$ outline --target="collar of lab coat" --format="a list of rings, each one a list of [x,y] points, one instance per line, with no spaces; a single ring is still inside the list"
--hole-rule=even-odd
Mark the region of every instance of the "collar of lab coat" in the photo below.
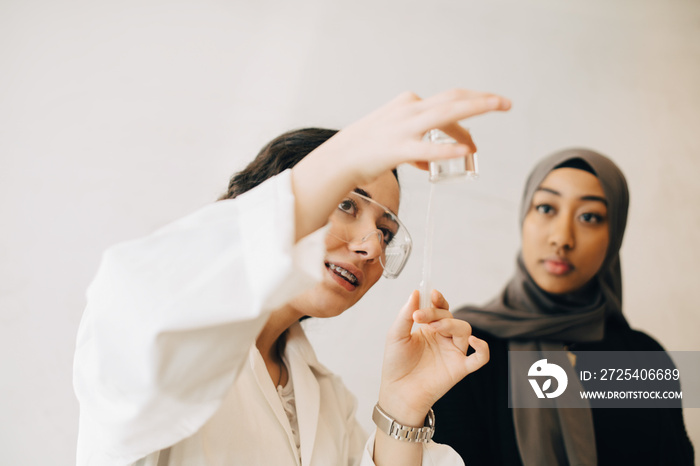
[[[295,323],[289,328],[286,343],[285,352],[289,358],[292,353],[301,358],[305,364],[307,366],[320,375],[332,375],[331,371],[318,361],[316,354],[299,323]]]
[[[296,322],[288,331],[285,349],[285,356],[289,363],[289,373],[292,378],[296,408],[300,434],[300,446],[302,462],[302,466],[306,466],[310,464],[316,436],[319,419],[320,401],[320,389],[317,376],[332,375],[329,370],[319,362],[313,349],[300,325]],[[290,425],[275,386],[268,373],[263,359],[254,344],[251,353],[250,361],[260,388],[277,418],[287,432],[292,449],[296,448]]]

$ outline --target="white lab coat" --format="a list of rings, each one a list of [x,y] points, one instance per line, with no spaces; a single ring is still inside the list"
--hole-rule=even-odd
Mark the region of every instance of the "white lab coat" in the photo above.
[[[172,465],[299,465],[290,424],[254,340],[271,312],[322,278],[325,227],[294,244],[294,201],[289,170],[234,200],[216,202],[144,238],[114,246],[105,252],[97,276],[87,291],[88,303],[79,329],[74,368],[74,386],[81,407],[77,466]],[[372,465],[373,436],[368,439],[355,419],[355,401],[340,380],[319,363],[299,324],[292,326],[285,352],[293,384],[301,439],[301,465]],[[424,447],[424,464],[462,465],[461,459],[451,448],[431,442]]]

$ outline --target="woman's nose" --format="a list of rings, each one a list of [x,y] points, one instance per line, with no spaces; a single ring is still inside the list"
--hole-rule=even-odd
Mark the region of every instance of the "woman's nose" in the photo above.
[[[357,236],[349,244],[350,249],[354,252],[363,256],[364,260],[369,260],[380,257],[383,253],[382,234],[380,230],[376,229],[373,231],[369,231]]]
[[[572,249],[575,247],[575,237],[573,229],[573,219],[566,215],[559,215],[553,223],[550,232],[549,243],[559,249],[559,248]]]

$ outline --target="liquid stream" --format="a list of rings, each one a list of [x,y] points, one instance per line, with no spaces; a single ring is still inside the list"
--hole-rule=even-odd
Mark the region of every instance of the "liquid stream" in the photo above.
[[[429,193],[426,223],[426,233],[425,237],[423,261],[422,280],[419,287],[420,298],[419,305],[420,309],[431,307],[430,293],[432,288],[430,281],[432,264],[433,248],[434,224],[434,199],[435,183],[430,183],[430,189]]]

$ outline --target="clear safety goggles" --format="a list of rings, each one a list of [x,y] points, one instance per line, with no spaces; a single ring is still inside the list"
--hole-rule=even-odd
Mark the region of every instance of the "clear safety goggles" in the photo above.
[[[407,229],[391,210],[370,198],[357,192],[350,192],[339,204],[337,208],[330,216],[330,224],[329,235],[365,251],[369,254],[377,254],[384,270],[383,275],[387,278],[396,278],[404,268],[412,248],[412,241]]]

